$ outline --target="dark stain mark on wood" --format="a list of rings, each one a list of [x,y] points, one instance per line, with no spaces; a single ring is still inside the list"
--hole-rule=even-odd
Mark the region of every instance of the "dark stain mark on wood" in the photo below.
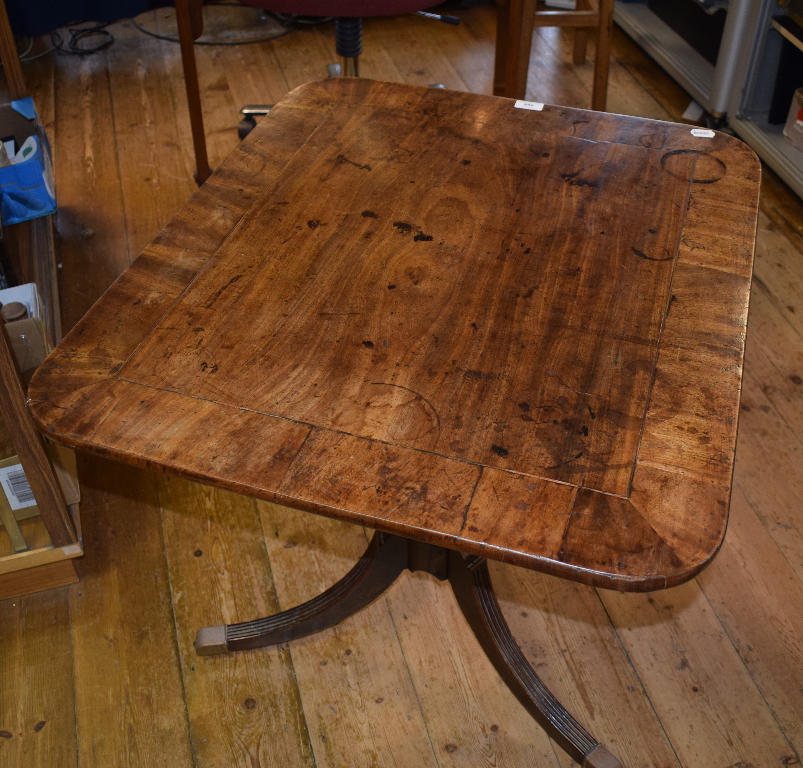
[[[0,730],[0,738],[10,739],[13,738],[13,734],[8,731],[4,730]]]
[[[413,225],[406,222],[397,221],[393,223],[393,227],[397,228],[400,234],[406,235],[410,233],[413,229]]]
[[[475,369],[463,369],[456,366],[456,370],[461,373],[467,378],[481,380],[493,380],[506,378],[506,374],[500,373],[483,372]]]
[[[790,378],[793,383],[797,385],[799,385],[803,384],[803,378],[802,378],[798,375],[791,375]]]
[[[313,220],[309,220],[307,221],[307,225],[309,229],[313,230],[321,226],[321,224],[320,220],[314,219]]]
[[[205,306],[207,309],[211,308],[214,303],[223,293],[226,289],[241,279],[242,275],[234,275],[228,282],[215,292]]]
[[[572,136],[576,135],[577,127],[583,124],[587,124],[591,121],[585,120],[578,120],[572,122]]]
[[[46,725],[46,721],[38,721],[34,726],[33,730],[37,733],[41,731],[45,726]]]
[[[471,164],[471,160],[465,159],[463,161],[462,159],[462,164],[467,166],[467,165]]]
[[[712,184],[723,178],[727,172],[727,166],[722,160],[705,152],[691,149],[678,149],[665,153],[661,159],[661,165],[664,171],[675,177],[685,181],[690,180],[685,176],[680,174],[672,167],[671,158],[686,155],[692,155],[698,157],[691,180],[694,184]]]
[[[664,146],[666,139],[666,135],[662,133],[648,133],[650,134],[645,134],[640,137],[639,141],[641,145],[649,149],[659,149]]]
[[[372,170],[371,166],[367,164],[360,164],[347,158],[343,154],[338,155],[336,159],[339,164],[349,164],[359,169],[368,171]]]
[[[581,171],[579,171],[572,173],[560,174],[561,179],[562,179],[571,186],[586,187],[597,189],[599,185],[595,182],[583,178],[579,178]]]
[[[385,382],[370,382],[376,386],[387,386],[403,390],[410,393],[427,405],[431,411],[434,418],[436,430],[440,433],[441,427],[440,417],[437,410],[430,400],[414,390],[405,386],[397,384]]]
[[[249,697],[244,700],[243,705],[246,710],[254,710],[257,705],[256,699]]]
[[[414,241],[432,241],[434,236],[426,234],[422,232],[420,232],[413,237]]]
[[[362,217],[371,218],[379,218],[378,214],[370,210],[364,210],[361,214]]]
[[[663,257],[657,257],[649,256],[633,246],[631,249],[634,254],[640,258],[650,261],[658,262],[669,261],[673,260],[673,256],[671,255]]]
[[[491,450],[496,454],[501,457],[506,457],[509,453],[508,449],[498,445],[491,445]]]
[[[390,284],[386,287],[390,290],[392,290],[396,288],[396,285],[394,284]]]
[[[527,402],[526,401],[518,403],[518,407],[521,411],[526,412],[530,411],[531,405]]]
[[[366,348],[373,349],[375,345],[372,341],[368,340],[364,340],[362,343]]]

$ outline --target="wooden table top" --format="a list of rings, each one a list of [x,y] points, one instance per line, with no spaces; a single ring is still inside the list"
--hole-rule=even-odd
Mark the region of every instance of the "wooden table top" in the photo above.
[[[645,591],[680,583],[697,573],[716,552],[724,536],[730,492],[759,190],[760,163],[746,146],[728,135],[694,136],[689,126],[558,107],[521,109],[508,99],[351,79],[333,79],[305,85],[286,96],[184,207],[40,367],[29,390],[31,413],[48,436],[79,449],[337,518],[604,587]]]

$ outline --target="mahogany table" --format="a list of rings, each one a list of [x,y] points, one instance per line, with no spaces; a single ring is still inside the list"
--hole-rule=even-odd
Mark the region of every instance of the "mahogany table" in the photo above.
[[[359,79],[335,79],[306,85],[285,97],[125,272],[40,368],[29,389],[31,413],[44,433],[75,448],[378,529],[366,553],[345,579],[311,602],[271,618],[199,631],[196,650],[205,655],[284,642],[335,624],[379,596],[406,567],[448,579],[475,635],[511,689],[568,754],[588,767],[620,764],[553,699],[516,646],[493,594],[484,558],[492,558],[604,588],[641,592],[680,584],[703,569],[723,541],[729,504],[760,173],[755,155],[735,138],[670,123]]]

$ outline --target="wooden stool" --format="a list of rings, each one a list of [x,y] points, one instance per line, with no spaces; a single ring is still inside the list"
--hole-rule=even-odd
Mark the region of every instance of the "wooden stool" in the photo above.
[[[496,51],[494,78],[494,95],[523,99],[525,95],[533,30],[538,26],[562,26],[575,28],[574,63],[579,65],[585,61],[587,30],[595,26],[598,32],[592,96],[592,110],[605,111],[606,101],[614,0],[577,0],[577,10],[538,10],[536,0],[497,0],[498,8]]]

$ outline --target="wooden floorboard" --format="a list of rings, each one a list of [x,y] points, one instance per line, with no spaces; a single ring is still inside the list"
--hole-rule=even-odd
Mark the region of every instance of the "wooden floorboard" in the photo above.
[[[268,768],[391,768],[568,768],[572,762],[548,740],[503,685],[460,617],[449,587],[421,574],[406,574],[371,607],[329,631],[277,648],[199,659],[191,646],[199,626],[247,619],[291,606],[330,585],[350,567],[368,541],[365,530],[86,457],[80,463],[86,555],[78,564],[79,584],[0,603],[0,766],[12,768]],[[504,612],[528,659],[578,718],[620,756],[626,768],[781,768],[800,764],[803,747],[803,271],[803,205],[771,171],[765,171],[730,530],[719,557],[697,580],[672,590],[646,595],[619,595],[498,564],[491,568]],[[59,204],[57,223],[65,331],[75,322],[191,194],[193,163],[178,47],[143,35],[128,21],[110,27],[116,43],[93,57],[48,56],[23,65],[53,145]],[[237,109],[244,103],[274,102],[292,87],[323,76],[335,54],[332,26],[299,30],[266,44],[196,48],[212,166],[218,165],[236,144]],[[370,20],[365,24],[363,75],[490,94],[495,21],[493,5],[480,3],[459,12],[465,22],[458,29],[412,17]],[[678,121],[690,98],[619,30],[615,30],[609,99],[611,111]],[[584,108],[590,103],[593,36],[585,65],[573,66],[569,31],[539,28],[534,36],[528,97]],[[215,9],[215,27],[254,22],[254,11]],[[162,9],[139,19],[149,29],[170,34],[173,11]]]

